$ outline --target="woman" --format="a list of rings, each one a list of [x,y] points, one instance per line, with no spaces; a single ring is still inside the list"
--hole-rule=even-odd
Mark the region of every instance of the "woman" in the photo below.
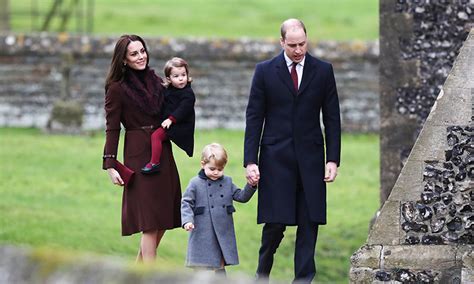
[[[142,232],[141,242],[137,260],[146,262],[153,261],[156,256],[156,250],[166,230],[180,227],[180,209],[181,191],[178,174],[169,140],[163,143],[160,175],[144,175],[140,173],[140,169],[148,160],[151,153],[150,136],[153,131],[160,126],[160,111],[163,100],[163,94],[162,79],[155,74],[153,70],[148,67],[149,60],[146,45],[143,39],[136,35],[122,35],[116,44],[105,86],[106,138],[103,160],[103,169],[106,169],[112,182],[117,185],[124,187],[122,202],[122,235],[127,236],[135,233]],[[117,149],[120,135],[121,123],[125,127],[124,160],[125,166],[135,172],[133,180],[124,186],[124,180],[116,169]]]

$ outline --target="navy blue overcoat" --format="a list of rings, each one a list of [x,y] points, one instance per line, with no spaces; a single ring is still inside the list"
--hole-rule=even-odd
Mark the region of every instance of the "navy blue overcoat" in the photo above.
[[[246,114],[246,123],[244,153],[244,166],[250,163],[257,163],[261,174],[259,185],[257,223],[280,223],[290,225],[296,225],[296,191],[298,184],[298,174],[300,175],[311,220],[319,224],[326,224],[326,185],[324,181],[325,161],[333,161],[339,166],[340,158],[341,132],[339,102],[332,65],[306,54],[302,79],[298,92],[294,88],[283,52],[274,58],[257,64],[252,82]],[[324,137],[321,128],[320,116],[322,117],[324,128]]]

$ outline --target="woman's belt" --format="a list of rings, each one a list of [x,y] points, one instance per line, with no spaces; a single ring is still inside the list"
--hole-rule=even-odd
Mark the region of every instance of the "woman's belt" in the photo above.
[[[145,126],[133,127],[127,128],[124,130],[129,131],[141,131],[146,130],[144,131],[154,130],[160,127],[156,125],[147,125],[149,126]]]

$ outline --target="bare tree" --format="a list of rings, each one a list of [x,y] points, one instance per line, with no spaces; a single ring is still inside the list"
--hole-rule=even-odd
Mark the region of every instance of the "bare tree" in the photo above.
[[[76,9],[79,0],[72,0],[69,4],[69,6],[67,10],[62,13],[61,17],[61,21],[59,29],[60,32],[64,32],[66,30],[67,24],[69,20],[71,17],[73,10]]]
[[[55,0],[52,4],[52,5],[47,15],[46,16],[45,20],[43,23],[41,30],[43,31],[47,31],[49,28],[49,26],[55,14],[56,14],[62,3],[62,0]]]
[[[0,0],[0,31],[10,31],[10,22],[9,15],[10,17],[9,1],[7,0]]]

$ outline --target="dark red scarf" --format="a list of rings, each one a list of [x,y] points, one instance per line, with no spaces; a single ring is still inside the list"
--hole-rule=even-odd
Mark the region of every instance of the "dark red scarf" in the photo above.
[[[126,93],[138,107],[148,114],[151,115],[156,115],[160,113],[163,100],[163,94],[164,88],[161,84],[163,80],[157,76],[153,70],[148,67],[143,70],[135,70],[127,67],[122,81],[122,85]]]

